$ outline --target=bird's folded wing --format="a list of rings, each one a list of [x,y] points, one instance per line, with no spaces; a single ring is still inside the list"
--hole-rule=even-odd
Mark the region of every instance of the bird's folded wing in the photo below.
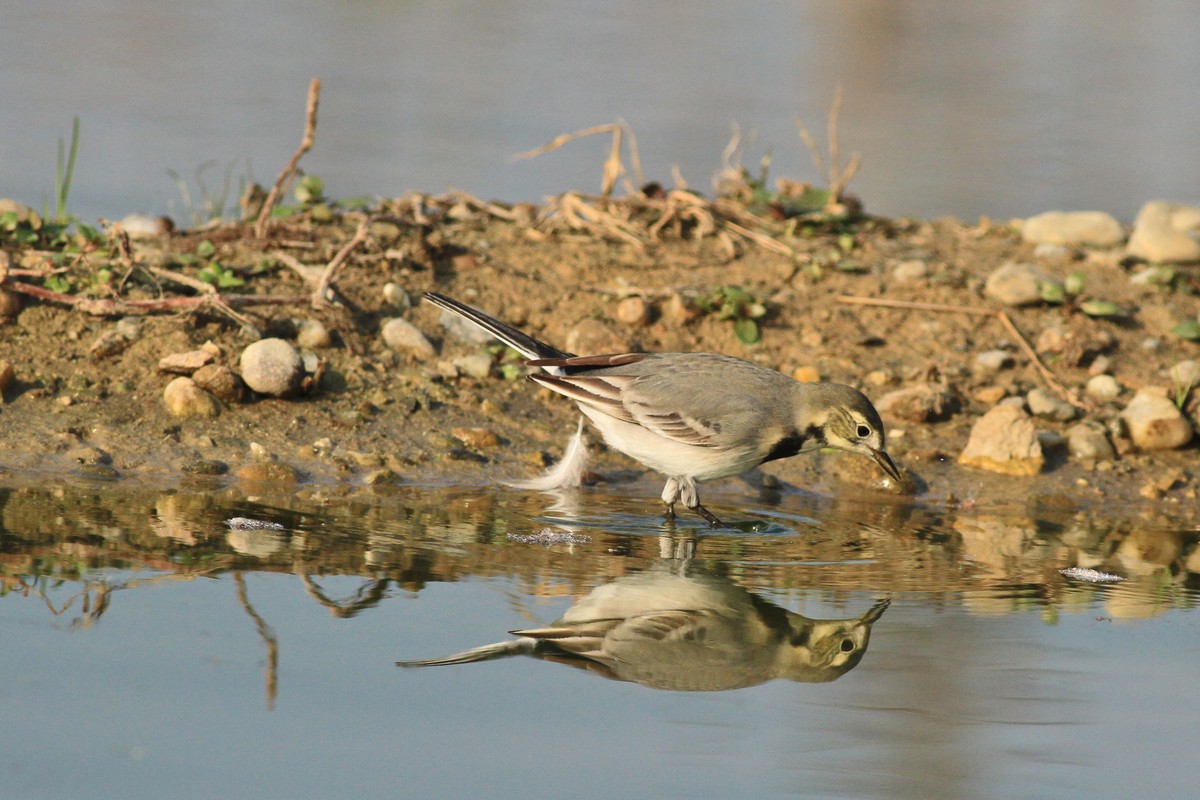
[[[530,376],[532,380],[576,401],[582,405],[622,421],[637,425],[665,438],[689,445],[709,447],[716,446],[720,430],[718,426],[672,409],[664,400],[647,396],[637,390],[638,376],[581,374],[577,375],[559,375],[535,374]]]

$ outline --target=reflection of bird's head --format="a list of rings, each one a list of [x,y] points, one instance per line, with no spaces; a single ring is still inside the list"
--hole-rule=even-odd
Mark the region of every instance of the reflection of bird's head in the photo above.
[[[802,682],[825,682],[834,680],[856,666],[866,652],[873,623],[879,619],[890,604],[889,600],[881,599],[860,617],[842,620],[812,620],[793,615],[789,646],[780,649],[780,677]]]

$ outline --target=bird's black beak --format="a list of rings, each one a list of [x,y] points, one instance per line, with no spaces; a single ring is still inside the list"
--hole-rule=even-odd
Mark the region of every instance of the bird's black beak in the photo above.
[[[903,484],[903,480],[898,469],[888,454],[883,450],[871,449],[871,456],[875,462],[885,473],[899,484]]]

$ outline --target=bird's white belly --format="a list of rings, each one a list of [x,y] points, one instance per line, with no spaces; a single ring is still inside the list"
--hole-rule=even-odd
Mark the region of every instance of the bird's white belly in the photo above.
[[[726,448],[691,445],[666,438],[638,425],[622,421],[596,410],[580,405],[580,409],[600,432],[608,445],[630,456],[641,463],[667,476],[688,476],[698,480],[706,480],[740,474],[756,466],[761,460],[761,456],[745,447]]]

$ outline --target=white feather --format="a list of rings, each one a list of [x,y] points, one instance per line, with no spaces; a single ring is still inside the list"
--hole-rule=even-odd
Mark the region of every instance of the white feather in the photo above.
[[[547,469],[544,473],[536,478],[522,481],[506,481],[505,484],[514,488],[541,491],[579,487],[582,483],[582,477],[588,461],[588,453],[584,437],[583,418],[581,417],[576,431],[569,441],[561,460]]]

